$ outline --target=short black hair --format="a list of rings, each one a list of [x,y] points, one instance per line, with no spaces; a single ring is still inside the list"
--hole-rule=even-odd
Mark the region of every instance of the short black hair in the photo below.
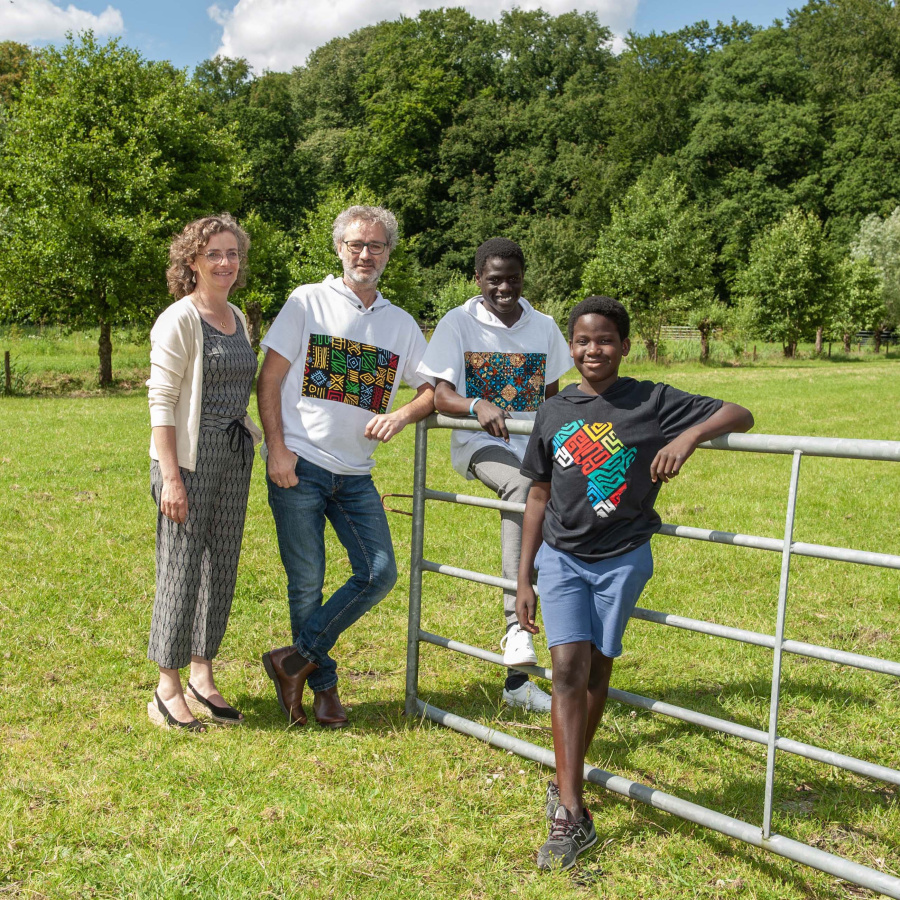
[[[485,264],[489,258],[512,259],[518,260],[524,273],[526,267],[524,254],[520,246],[515,242],[506,238],[494,237],[481,244],[476,251],[475,258],[475,271],[479,276],[482,272]]]
[[[569,315],[568,324],[568,335],[570,342],[573,338],[575,323],[583,316],[594,314],[604,316],[614,323],[619,333],[621,340],[626,340],[630,333],[630,317],[624,306],[616,299],[605,296],[589,296],[574,307]]]

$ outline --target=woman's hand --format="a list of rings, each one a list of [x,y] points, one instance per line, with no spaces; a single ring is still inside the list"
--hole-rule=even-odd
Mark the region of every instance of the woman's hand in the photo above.
[[[186,491],[180,473],[171,479],[164,480],[160,498],[160,511],[168,518],[177,524],[182,524],[186,521],[188,513],[188,504]]]

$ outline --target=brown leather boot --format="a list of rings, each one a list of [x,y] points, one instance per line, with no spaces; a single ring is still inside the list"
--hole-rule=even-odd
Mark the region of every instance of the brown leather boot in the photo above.
[[[314,693],[313,709],[316,720],[320,726],[333,729],[347,727],[349,722],[346,712],[340,701],[336,685],[326,690]]]
[[[306,725],[307,717],[302,706],[302,695],[306,680],[311,672],[318,668],[317,664],[300,655],[293,645],[276,649],[264,654],[262,658],[266,673],[274,683],[279,704],[292,725]]]

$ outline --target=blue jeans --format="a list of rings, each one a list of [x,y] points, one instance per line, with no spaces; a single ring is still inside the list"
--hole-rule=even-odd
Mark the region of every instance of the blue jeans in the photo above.
[[[292,488],[278,488],[267,476],[268,500],[274,516],[281,559],[288,578],[288,597],[293,643],[302,655],[320,666],[307,679],[313,691],[324,691],[337,683],[336,663],[328,654],[341,634],[386,596],[396,582],[397,572],[389,527],[380,498],[370,475],[337,475],[300,458],[294,470],[300,482]],[[323,605],[323,589],[326,563],[324,533],[327,518],[347,552],[352,570],[352,576]]]

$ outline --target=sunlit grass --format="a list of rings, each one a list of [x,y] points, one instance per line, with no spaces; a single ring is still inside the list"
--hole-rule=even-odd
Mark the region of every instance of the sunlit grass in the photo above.
[[[390,516],[402,576],[394,592],[337,645],[342,695],[352,708],[354,729],[340,733],[286,729],[258,656],[289,639],[284,584],[259,459],[254,473],[237,595],[217,669],[222,691],[248,715],[245,727],[194,736],[160,731],[146,719],[156,675],[145,655],[153,592],[153,505],[149,496],[147,399],[138,391],[103,397],[0,398],[0,516],[4,528],[0,574],[0,893],[31,898],[459,897],[838,898],[861,896],[833,878],[750,848],[673,817],[588,788],[601,842],[575,876],[538,876],[533,853],[545,837],[541,801],[546,770],[438,726],[403,719],[403,703],[410,519]],[[626,372],[744,403],[755,412],[758,432],[896,439],[900,362],[875,361],[743,368],[631,365]],[[762,821],[765,748],[612,703],[590,754],[596,765],[754,823]],[[634,620],[612,678],[615,686],[764,729],[767,724],[771,652]],[[775,831],[900,875],[900,809],[895,788],[780,753],[776,778]],[[783,735],[900,768],[900,687],[894,678],[787,656],[781,721]],[[774,630],[779,554],[656,537],[656,573],[641,601],[643,606],[770,633]],[[800,558],[793,565],[787,637],[900,660],[900,601],[897,572]],[[664,489],[659,504],[664,521],[782,537],[790,462],[783,457],[699,450],[681,477]],[[802,465],[796,538],[900,554],[898,464],[806,458]],[[550,747],[548,721],[500,707],[503,671],[423,644],[420,694],[438,705]],[[500,591],[426,573],[423,628],[496,650],[502,627]],[[499,526],[494,512],[429,503],[425,556],[481,571],[499,572]],[[378,451],[377,483],[384,492],[411,491],[414,436],[411,429]],[[474,481],[464,485],[448,466],[449,432],[431,433],[428,483],[438,489],[488,493]],[[330,530],[328,591],[348,572],[345,557]]]

